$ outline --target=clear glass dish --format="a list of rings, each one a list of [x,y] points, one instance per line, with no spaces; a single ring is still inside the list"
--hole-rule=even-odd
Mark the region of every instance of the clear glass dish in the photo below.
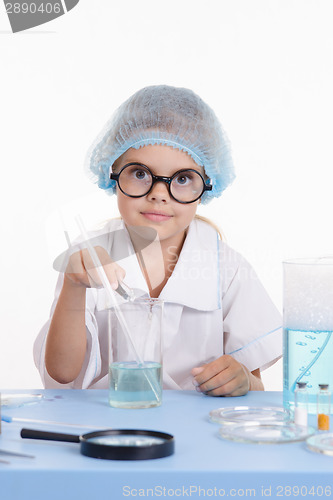
[[[322,453],[328,455],[333,456],[333,433],[323,433],[321,434],[316,434],[308,438],[306,442],[306,445],[309,450],[319,453]]]
[[[17,407],[29,404],[40,402],[43,398],[43,394],[37,394],[21,393],[23,394],[15,393],[9,394],[1,393],[1,406],[8,407],[8,408]]]
[[[212,422],[224,425],[239,423],[252,422],[262,423],[265,422],[269,423],[274,422],[282,422],[289,419],[289,413],[284,408],[276,407],[259,407],[237,406],[235,407],[226,407],[213,410],[209,413],[209,417]]]
[[[296,442],[305,440],[314,433],[314,429],[311,427],[305,427],[296,425],[292,423],[278,422],[271,423],[245,422],[244,423],[236,424],[230,426],[223,426],[219,429],[219,433],[222,438],[243,443],[270,444],[275,444]]]

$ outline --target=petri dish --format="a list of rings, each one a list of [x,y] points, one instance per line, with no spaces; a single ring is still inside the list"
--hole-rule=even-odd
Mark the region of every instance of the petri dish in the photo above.
[[[235,424],[232,426],[222,426],[219,431],[220,437],[230,440],[245,443],[268,444],[276,444],[297,442],[305,440],[315,432],[314,428],[296,425],[292,423],[280,422],[265,423],[259,422],[243,422],[245,423]]]
[[[314,452],[321,453],[327,455],[333,456],[333,433],[324,433],[322,434],[316,434],[308,438],[306,442],[306,445],[308,449]]]
[[[212,422],[224,425],[233,425],[238,423],[251,422],[263,423],[280,422],[286,421],[289,417],[289,413],[284,408],[278,407],[259,407],[238,406],[234,407],[226,407],[213,410],[209,413],[209,417]]]
[[[7,394],[1,393],[1,406],[10,407],[19,407],[24,405],[36,403],[40,402],[43,398],[43,394],[18,394],[20,393]]]

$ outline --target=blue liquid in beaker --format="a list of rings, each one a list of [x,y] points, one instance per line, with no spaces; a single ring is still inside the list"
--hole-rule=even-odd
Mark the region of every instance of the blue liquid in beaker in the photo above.
[[[114,407],[123,408],[147,408],[160,406],[162,399],[162,367],[160,363],[146,361],[141,367],[135,360],[131,362],[114,362],[110,364],[109,371],[109,404]]]
[[[333,356],[333,344],[332,331],[314,331],[300,330],[285,328],[283,339],[283,404],[286,409],[293,409],[294,405],[294,392],[297,382],[307,382],[307,387],[309,398],[309,413],[316,414],[316,396],[318,389],[318,384],[327,383],[333,386],[333,368],[332,364]]]

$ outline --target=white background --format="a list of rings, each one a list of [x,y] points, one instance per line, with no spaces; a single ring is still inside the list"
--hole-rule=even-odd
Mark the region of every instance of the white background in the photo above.
[[[116,215],[115,201],[89,182],[82,171],[85,153],[115,108],[130,95],[143,86],[162,83],[191,88],[214,108],[231,140],[238,178],[220,199],[198,212],[211,218],[222,228],[228,243],[242,253],[253,265],[278,308],[282,309],[282,260],[289,257],[332,254],[332,204],[331,189],[333,158],[332,146],[333,128],[333,37],[332,22],[333,6],[331,0],[169,0],[165,3],[154,0],[81,0],[77,7],[65,15],[47,24],[22,33],[12,34],[3,4],[0,5],[0,46],[1,68],[0,92],[1,238],[1,309],[0,388],[39,388],[41,383],[32,358],[33,341],[48,316],[57,274],[52,268],[57,245],[65,250],[65,241],[52,214],[59,206],[74,202],[74,211],[79,208],[87,223],[91,211],[104,218]],[[264,373],[266,388],[279,391],[282,387],[282,371],[281,362]]]

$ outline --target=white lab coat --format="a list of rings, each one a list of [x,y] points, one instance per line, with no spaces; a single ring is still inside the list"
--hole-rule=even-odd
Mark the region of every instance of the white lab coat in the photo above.
[[[207,223],[194,219],[190,225],[180,256],[172,274],[159,296],[164,300],[163,335],[163,383],[165,389],[193,389],[191,369],[214,360],[224,354],[229,354],[252,371],[258,368],[262,370],[274,363],[282,354],[281,317],[250,265],[244,258],[219,239],[215,230]],[[46,388],[93,388],[100,389],[108,387],[108,311],[110,306],[105,291],[101,289],[87,289],[86,300],[86,318],[87,348],[85,360],[80,375],[70,384],[59,384],[50,377],[45,368],[45,343],[50,320],[43,327],[34,344],[34,360]],[[126,272],[125,282],[131,287],[143,290],[148,295],[148,289],[127,231],[122,220],[110,220],[106,227],[94,235],[93,245],[102,245]],[[55,298],[51,311],[51,318],[62,286],[63,276],[61,272],[56,288]]]

